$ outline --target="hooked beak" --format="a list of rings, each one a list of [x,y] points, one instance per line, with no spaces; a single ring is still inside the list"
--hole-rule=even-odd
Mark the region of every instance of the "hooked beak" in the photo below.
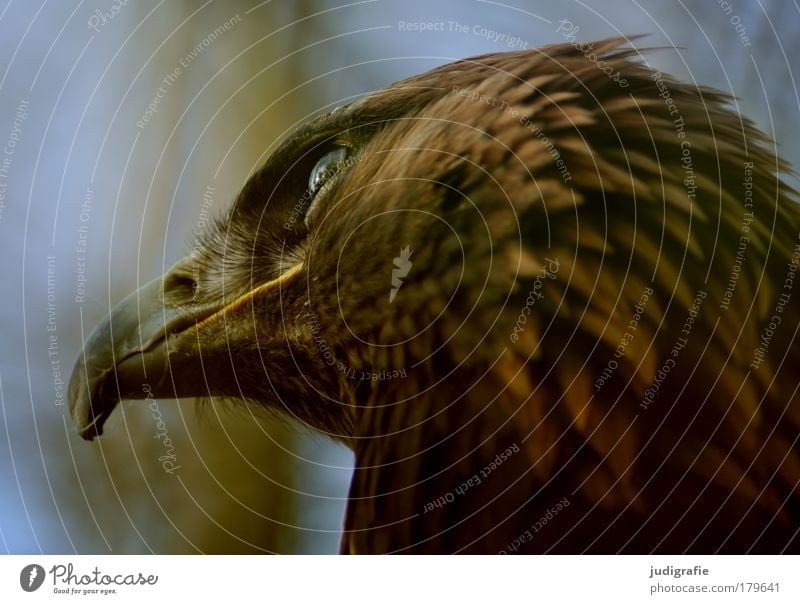
[[[257,286],[229,303],[199,304],[193,302],[195,282],[191,271],[192,259],[188,258],[177,263],[167,274],[152,281],[120,302],[111,312],[107,319],[96,326],[89,337],[72,373],[68,391],[71,414],[82,437],[89,440],[101,434],[105,422],[121,399],[178,398],[224,395],[238,397],[245,396],[235,368],[241,371],[248,359],[233,357],[258,340],[256,316],[273,315],[281,310],[276,300],[282,286],[303,275],[303,262],[299,263],[272,280]],[[279,316],[265,324],[280,325]]]
[[[201,361],[201,340],[195,326],[218,311],[218,307],[200,306],[189,303],[177,304],[177,300],[191,299],[193,280],[186,260],[175,265],[167,274],[152,281],[127,297],[112,310],[108,317],[93,329],[75,366],[70,381],[68,394],[71,414],[82,437],[89,440],[102,433],[103,425],[121,399],[142,399],[152,397],[173,398],[199,396],[209,393]]]

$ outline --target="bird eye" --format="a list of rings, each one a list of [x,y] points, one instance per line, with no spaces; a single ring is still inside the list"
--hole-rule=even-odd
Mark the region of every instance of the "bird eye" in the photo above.
[[[308,183],[308,190],[310,197],[314,197],[320,189],[343,169],[343,165],[348,153],[348,149],[344,146],[340,146],[322,156],[311,171]]]

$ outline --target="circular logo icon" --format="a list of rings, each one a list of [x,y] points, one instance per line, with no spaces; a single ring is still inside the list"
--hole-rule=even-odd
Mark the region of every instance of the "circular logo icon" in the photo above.
[[[33,592],[40,588],[44,581],[45,577],[45,571],[43,567],[37,564],[30,564],[23,568],[20,574],[20,584],[22,589],[27,592]]]

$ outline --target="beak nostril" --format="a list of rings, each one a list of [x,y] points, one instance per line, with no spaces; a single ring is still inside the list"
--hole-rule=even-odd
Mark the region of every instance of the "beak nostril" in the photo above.
[[[183,299],[196,299],[198,295],[200,287],[198,276],[185,270],[174,270],[165,276],[163,283],[163,290],[165,299],[172,297]]]

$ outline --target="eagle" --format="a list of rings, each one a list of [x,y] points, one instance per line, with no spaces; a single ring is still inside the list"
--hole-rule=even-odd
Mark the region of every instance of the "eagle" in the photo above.
[[[566,44],[461,59],[371,93],[300,125],[248,179],[232,204],[183,260],[117,305],[87,339],[68,386],[71,414],[83,438],[95,438],[120,400],[152,397],[229,399],[279,413],[352,448],[355,458],[341,545],[342,553],[800,553],[800,410],[797,333],[800,326],[800,208],[795,191],[783,181],[790,168],[751,121],[732,110],[727,94],[685,83],[651,68],[624,38],[585,44]]]

